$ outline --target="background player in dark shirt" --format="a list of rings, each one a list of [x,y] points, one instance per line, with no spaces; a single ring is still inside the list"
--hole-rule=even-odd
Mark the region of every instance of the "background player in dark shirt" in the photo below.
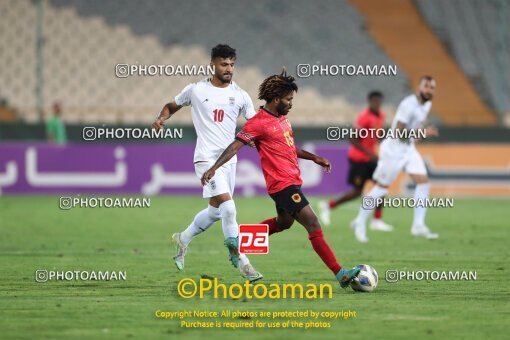
[[[292,107],[293,94],[298,90],[293,77],[286,75],[285,68],[280,75],[274,75],[265,79],[259,88],[259,99],[267,101],[253,118],[249,120],[237,135],[236,140],[229,145],[211,168],[202,175],[202,182],[204,186],[214,175],[216,170],[236,154],[241,147],[253,141],[259,153],[268,193],[276,203],[277,216],[266,220],[260,223],[268,224],[270,235],[290,228],[295,220],[304,226],[308,233],[308,237],[314,250],[333,273],[343,289],[347,288],[349,284],[359,273],[359,268],[349,270],[342,267],[337,261],[334,253],[326,242],[318,219],[301,190],[302,181],[298,164],[298,158],[311,160],[324,168],[329,173],[331,169],[330,162],[326,159],[295,147],[291,125],[286,116]]]

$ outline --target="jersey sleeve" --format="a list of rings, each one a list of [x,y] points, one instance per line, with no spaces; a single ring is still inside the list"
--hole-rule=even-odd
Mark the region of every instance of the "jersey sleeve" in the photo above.
[[[256,114],[253,103],[249,95],[243,89],[242,93],[243,99],[243,104],[241,108],[241,113],[245,119],[249,120],[250,119]]]
[[[240,132],[236,135],[236,139],[246,144],[251,143],[249,142],[254,142],[261,139],[264,133],[264,128],[262,124],[256,119],[250,119],[244,126]]]
[[[399,105],[399,106],[396,113],[395,118],[398,122],[401,122],[407,125],[410,123],[412,116],[412,106],[408,104],[410,103],[404,102]]]
[[[370,123],[366,115],[363,114],[359,116],[358,117],[355,123],[355,128],[358,129],[366,129],[370,128]]]
[[[386,113],[384,111],[380,110],[379,113],[380,111],[380,119],[383,126],[385,125]]]
[[[182,106],[187,106],[191,105],[191,97],[193,89],[195,85],[194,83],[188,85],[175,97],[175,101],[177,105]]]

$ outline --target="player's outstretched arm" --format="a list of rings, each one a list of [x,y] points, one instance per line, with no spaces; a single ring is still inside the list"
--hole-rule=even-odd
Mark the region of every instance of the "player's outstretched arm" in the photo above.
[[[423,138],[436,137],[440,136],[439,135],[439,132],[437,128],[433,125],[429,125],[423,124],[423,125],[425,128],[425,136],[423,137],[422,138],[420,134],[416,139],[415,137],[415,142],[419,142],[423,140]]]
[[[298,157],[304,159],[311,160],[322,167],[323,167],[326,172],[329,173],[331,172],[331,165],[328,159],[319,156],[298,148],[296,148],[296,152]]]
[[[202,185],[206,185],[209,181],[214,175],[216,170],[228,161],[237,153],[239,149],[245,145],[244,143],[238,140],[236,140],[230,144],[219,157],[213,166],[202,175],[201,181]]]
[[[439,134],[438,130],[435,126],[431,125],[427,125],[425,129],[426,130],[425,133],[426,137],[435,137],[439,136]],[[399,130],[404,131],[406,128],[407,127],[405,123],[398,121],[396,129]],[[403,140],[407,141],[407,138],[402,137],[401,140]],[[416,141],[418,141],[422,138],[417,138]],[[402,132],[401,136],[405,136],[404,132],[403,134]]]
[[[179,105],[177,105],[174,101],[165,105],[159,114],[157,118],[153,124],[152,123],[152,128],[158,131],[159,130],[164,127],[164,122],[180,109],[183,107]]]

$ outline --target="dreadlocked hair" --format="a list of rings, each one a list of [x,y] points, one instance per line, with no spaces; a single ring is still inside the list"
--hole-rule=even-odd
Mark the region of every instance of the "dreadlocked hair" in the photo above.
[[[266,102],[270,102],[276,98],[281,98],[285,96],[291,92],[298,92],[298,87],[295,81],[294,77],[286,74],[286,68],[284,67],[280,75],[273,75],[265,79],[259,87],[259,92],[258,99],[265,100]]]

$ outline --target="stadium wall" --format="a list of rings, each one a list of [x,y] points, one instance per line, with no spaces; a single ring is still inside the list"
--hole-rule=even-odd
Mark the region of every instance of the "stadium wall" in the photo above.
[[[439,127],[440,132],[440,136],[434,138],[431,142],[440,143],[510,143],[510,129],[503,127]],[[46,129],[45,124],[41,123],[32,124],[20,123],[0,123],[0,142],[13,141],[46,141]],[[327,130],[328,126],[318,127],[292,127],[297,140],[304,141],[325,141],[327,138]],[[196,138],[196,134],[192,125],[171,125],[172,128],[177,128],[182,129],[182,139],[173,139],[168,142],[175,143],[193,143]],[[67,135],[69,142],[84,142],[83,137],[83,128],[87,126],[80,124],[66,124]],[[94,127],[102,127],[147,128],[150,126],[138,125],[103,125]],[[125,139],[107,141],[111,142],[133,142],[133,140]],[[136,140],[137,142],[155,142],[151,140]],[[337,127],[350,127],[347,125],[337,125]]]
[[[125,144],[105,143],[72,143],[68,145],[53,145],[45,143],[4,143],[0,145],[0,194],[7,195],[32,194],[84,195],[91,194],[116,194],[165,195],[184,194],[201,195],[202,188],[193,168],[194,143],[171,144],[167,143],[150,144],[134,143]],[[438,196],[501,196],[510,197],[510,143],[491,144],[471,143],[431,143],[417,146],[427,165],[432,188],[432,194]],[[343,142],[306,142],[301,146],[306,150],[322,155],[331,161],[333,173],[328,175],[312,162],[301,160],[300,164],[304,191],[310,195],[333,195],[347,190],[346,178],[348,169],[347,156],[348,143]],[[242,196],[265,195],[265,186],[258,155],[254,149],[246,147],[241,150],[237,166],[236,194]],[[406,176],[401,175],[391,188],[390,195],[412,195],[413,185]]]

